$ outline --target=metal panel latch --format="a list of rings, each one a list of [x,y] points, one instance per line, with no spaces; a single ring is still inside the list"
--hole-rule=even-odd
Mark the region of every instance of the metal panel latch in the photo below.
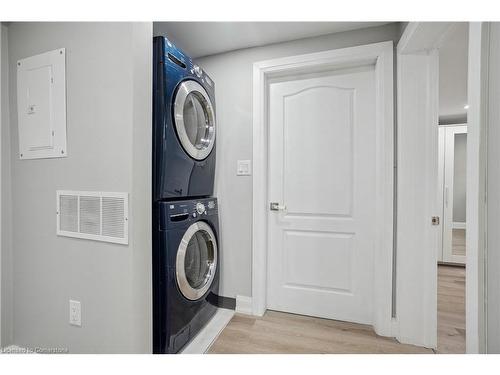
[[[438,225],[440,224],[440,220],[439,216],[432,216],[432,225]]]

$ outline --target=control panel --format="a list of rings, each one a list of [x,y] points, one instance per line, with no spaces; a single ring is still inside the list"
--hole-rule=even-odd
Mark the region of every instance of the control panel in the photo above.
[[[167,207],[168,217],[170,222],[178,222],[188,220],[199,219],[205,216],[215,214],[217,213],[217,198],[205,198],[204,199],[185,201],[172,202],[168,203],[168,209]]]
[[[209,86],[213,86],[213,82],[200,66],[196,64],[193,60],[166,38],[165,38],[165,61],[175,64],[183,70],[187,70],[190,74]]]

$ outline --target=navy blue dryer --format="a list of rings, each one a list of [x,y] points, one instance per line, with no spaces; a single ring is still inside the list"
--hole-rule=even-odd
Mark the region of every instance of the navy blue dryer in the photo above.
[[[154,215],[159,219],[153,235],[153,350],[154,354],[169,353],[177,353],[197,334],[216,312],[217,308],[219,281],[218,210],[216,198],[204,198],[206,199],[156,202],[153,207]]]
[[[155,37],[153,47],[154,66],[153,71],[153,200],[211,196],[213,192],[215,165],[215,134],[216,128],[214,83],[208,75],[186,55],[165,37]]]

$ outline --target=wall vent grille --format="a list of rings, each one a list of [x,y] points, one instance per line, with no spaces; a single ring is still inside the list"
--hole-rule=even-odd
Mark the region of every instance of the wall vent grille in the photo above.
[[[128,244],[128,193],[106,192],[71,191],[57,191],[57,235],[124,244]]]

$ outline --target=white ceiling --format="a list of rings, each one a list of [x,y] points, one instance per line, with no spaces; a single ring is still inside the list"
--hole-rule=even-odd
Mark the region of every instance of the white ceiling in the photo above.
[[[442,46],[439,51],[439,96],[440,106],[439,114],[441,122],[445,123],[465,120],[466,110],[463,106],[467,104],[467,87],[468,53],[468,23],[457,23],[457,24]]]
[[[382,25],[388,22],[380,22],[154,22],[153,27],[154,36],[161,35],[168,36],[175,44],[189,55],[194,58],[240,49],[299,39],[345,31]]]

